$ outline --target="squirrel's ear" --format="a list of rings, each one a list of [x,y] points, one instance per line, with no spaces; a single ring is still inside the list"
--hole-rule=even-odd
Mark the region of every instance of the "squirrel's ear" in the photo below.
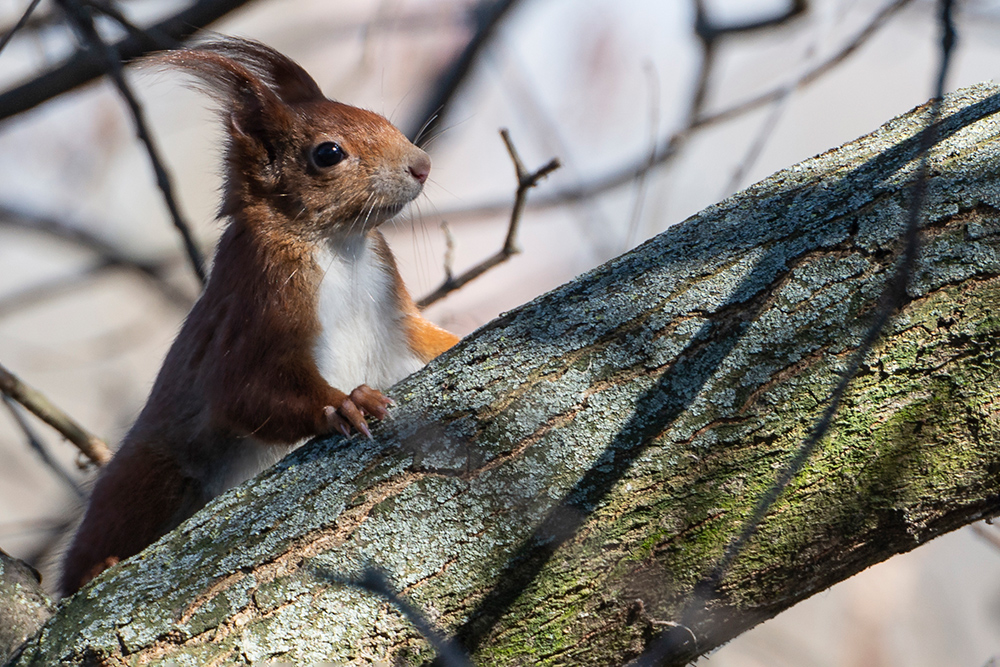
[[[257,41],[235,38],[225,38],[202,45],[197,48],[214,52],[224,56],[242,65],[263,83],[284,102],[288,104],[324,99],[322,92],[313,78],[300,66],[288,57]]]
[[[262,166],[273,163],[276,147],[275,142],[289,135],[294,126],[294,113],[266,80],[261,79],[260,72],[225,54],[236,40],[225,40],[181,50],[164,52],[145,59],[141,65],[148,67],[179,69],[196,77],[197,86],[217,101],[225,124],[234,144],[243,156]]]

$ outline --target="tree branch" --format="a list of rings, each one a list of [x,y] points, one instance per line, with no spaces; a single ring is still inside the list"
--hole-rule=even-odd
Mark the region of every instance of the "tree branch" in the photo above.
[[[422,138],[433,134],[447,108],[472,70],[474,64],[510,10],[516,6],[518,0],[483,0],[470,14],[474,27],[473,35],[463,50],[440,76],[434,85],[422,112],[416,115],[417,123],[404,133],[418,146]]]
[[[49,454],[41,439],[25,418],[21,411],[20,406],[4,393],[3,400],[14,420],[25,436],[29,447],[33,450],[58,479],[66,485],[80,500],[86,500],[86,495],[76,482]]]
[[[910,4],[913,0],[893,0],[878,11],[862,29],[838,51],[802,73],[790,84],[782,84],[746,100],[714,112],[689,114],[689,122],[682,128],[659,140],[654,161],[642,156],[609,172],[570,186],[554,187],[552,192],[533,198],[531,209],[545,209],[585,201],[628,184],[643,174],[674,159],[682,146],[694,133],[718,124],[737,118],[775,101],[788,94],[789,86],[794,90],[804,88],[834,69],[867,42],[900,10]],[[485,217],[505,212],[507,204],[497,201],[466,207],[442,210],[441,215],[450,219]],[[703,66],[698,78],[707,77]],[[696,95],[691,108],[698,108]]]
[[[176,305],[188,309],[193,303],[192,296],[174,287],[166,278],[169,267],[180,261],[180,256],[146,261],[133,257],[96,234],[86,231],[85,225],[30,211],[0,202],[0,226],[8,226],[37,232],[78,246],[95,254],[100,262],[86,271],[90,275],[108,268],[119,267],[135,271],[143,277],[166,298]],[[58,294],[80,282],[78,275],[65,280],[60,280],[36,288],[30,287],[22,292],[0,299],[0,317],[10,310],[48,294]]]
[[[500,133],[515,167],[518,184],[507,233],[503,246],[498,252],[457,277],[453,276],[446,260],[446,276],[444,282],[435,290],[417,302],[418,308],[423,309],[443,298],[448,294],[461,288],[465,285],[519,252],[516,243],[517,233],[529,190],[537,185],[540,180],[560,167],[559,158],[554,158],[534,172],[529,172],[521,160],[511,140],[507,129],[502,129]]]
[[[0,95],[0,121],[35,107],[57,96],[90,82],[104,74],[104,67],[101,57],[85,47],[75,52],[62,64]],[[151,34],[165,35],[174,40],[182,41],[227,14],[247,4],[250,0],[198,0],[189,7],[151,26],[146,30]],[[113,45],[122,61],[132,60],[160,48],[157,40],[151,37],[142,38],[132,34]]]
[[[2,52],[14,35],[23,28],[29,21],[32,15],[40,2],[40,0],[32,0],[17,22],[5,32],[0,40],[0,52]]]
[[[107,74],[111,78],[128,108],[133,119],[137,134],[147,153],[155,174],[157,185],[161,192],[174,225],[181,237],[192,267],[202,285],[206,284],[207,278],[203,256],[194,239],[190,227],[181,214],[173,192],[172,182],[159,154],[158,150],[145,122],[143,110],[126,80],[120,55],[113,46],[108,45],[98,33],[92,16],[78,0],[58,0],[80,37],[83,44],[88,46],[103,59]]]
[[[459,640],[477,664],[621,664],[645,651],[664,627],[679,626],[685,604],[753,514],[754,506],[824,412],[815,396],[827,396],[863,340],[882,291],[896,269],[891,249],[901,231],[928,110],[925,106],[887,124],[872,135],[782,171],[584,276],[497,319],[388,392],[397,400],[395,419],[373,428],[375,440],[316,440],[245,485],[223,495],[142,554],[108,570],[66,603],[14,665],[165,660],[245,664],[268,660],[427,664],[437,655],[423,637],[379,598],[312,576],[317,569],[355,580],[371,565],[386,571],[427,618]],[[930,163],[923,243],[899,317],[886,329],[809,464],[786,488],[687,635],[686,660],[880,560],[1000,510],[996,484],[1000,363],[1000,211],[994,117],[1000,110],[1000,86],[984,84],[946,98]]]
[[[2,365],[0,365],[0,392],[23,406],[55,429],[76,446],[94,463],[100,466],[105,464],[111,459],[111,452],[105,442],[91,433],[53,404],[42,394],[24,383]]]

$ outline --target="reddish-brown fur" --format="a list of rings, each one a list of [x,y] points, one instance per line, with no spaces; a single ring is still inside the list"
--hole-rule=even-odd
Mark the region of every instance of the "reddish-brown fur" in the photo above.
[[[361,385],[348,395],[325,380],[314,359],[314,348],[322,327],[316,310],[325,268],[317,265],[316,247],[355,237],[370,238],[381,266],[392,276],[395,319],[384,326],[400,326],[410,353],[424,363],[452,346],[458,338],[422,318],[402,283],[390,251],[375,227],[417,194],[429,167],[429,160],[379,115],[325,99],[312,79],[292,61],[255,42],[227,39],[161,56],[154,62],[192,72],[219,102],[229,135],[225,193],[221,213],[231,220],[219,243],[210,281],[168,353],[146,405],[112,461],[100,474],[85,516],[66,556],[62,592],[69,595],[110,565],[135,554],[203,506],[224,484],[231,466],[237,478],[246,448],[257,442],[288,446],[317,433],[367,431],[365,417],[384,417],[388,400],[376,390]],[[333,137],[350,157],[343,168],[320,169],[310,158],[312,147]]]

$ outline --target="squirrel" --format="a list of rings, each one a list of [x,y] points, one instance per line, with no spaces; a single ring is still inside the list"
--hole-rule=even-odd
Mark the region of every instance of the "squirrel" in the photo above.
[[[381,392],[457,343],[458,337],[423,319],[403,283],[385,239],[377,229],[419,195],[432,167],[428,156],[381,115],[327,99],[301,66],[262,43],[238,38],[218,38],[210,42],[153,56],[149,64],[186,71],[218,102],[227,137],[221,217],[229,220],[218,244],[209,280],[169,351],[145,405],[111,462],[98,475],[85,513],[65,557],[60,587],[67,597],[109,567],[141,551],[227,489],[252,477],[309,437],[337,432],[349,436],[355,431],[371,437],[365,418],[383,419],[391,402]]]

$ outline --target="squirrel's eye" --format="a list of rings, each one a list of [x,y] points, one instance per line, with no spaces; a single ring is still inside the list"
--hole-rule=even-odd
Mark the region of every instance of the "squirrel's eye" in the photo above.
[[[347,157],[345,152],[340,145],[334,142],[322,142],[313,149],[313,159],[316,165],[321,168],[331,167],[337,164]]]

